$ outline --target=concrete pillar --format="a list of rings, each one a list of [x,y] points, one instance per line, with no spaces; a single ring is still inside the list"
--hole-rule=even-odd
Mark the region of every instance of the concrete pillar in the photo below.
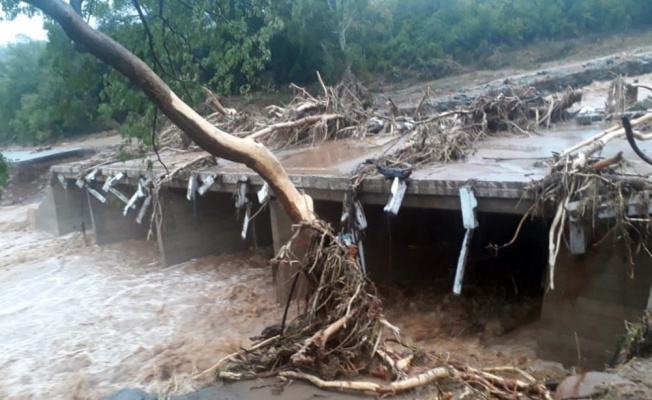
[[[276,199],[272,199],[269,204],[274,250],[277,254],[281,247],[288,243],[294,234],[291,221]],[[277,300],[281,304],[287,302],[295,275],[299,268],[299,264],[277,263],[272,268]],[[322,219],[336,227],[341,215],[341,203],[322,201],[315,201],[314,206],[316,214]],[[292,246],[291,251],[299,263],[302,260],[309,245],[305,237],[297,237]],[[303,297],[306,292],[307,288],[305,280],[300,278],[294,291],[293,298]]]
[[[275,199],[269,201],[270,218],[272,233],[274,253],[277,254],[281,247],[287,243],[292,236],[292,223],[288,216],[284,211],[277,200]]]
[[[279,251],[281,247],[287,243],[293,234],[291,221],[277,200],[274,199],[269,202],[270,217],[272,230],[273,244],[275,253]],[[342,206],[340,203],[328,201],[314,201],[314,205],[315,211],[318,217],[331,224],[337,229],[342,210]]]
[[[37,228],[55,235],[64,235],[72,232],[81,230],[82,223],[86,229],[91,229],[92,225],[89,208],[85,191],[79,188],[75,185],[73,180],[67,180],[67,185],[65,189],[59,181],[55,179],[45,189],[45,197],[34,214],[35,224]]]
[[[125,203],[110,193],[102,192],[100,183],[94,183],[92,188],[101,193],[107,200],[106,204],[101,202],[91,194],[87,193],[88,203],[90,206],[92,225],[95,236],[95,244],[102,245],[134,239],[141,239],[145,238],[149,229],[149,219],[147,215],[139,225],[136,221],[137,210],[133,210],[126,216],[123,215]],[[122,184],[118,184],[113,187],[129,198],[135,191],[135,187]]]
[[[246,241],[241,238],[243,217],[236,219],[236,209],[232,195],[227,193],[208,192],[202,196],[197,195],[195,202],[188,201],[186,197],[186,191],[175,189],[161,190],[162,219],[157,225],[157,236],[158,244],[164,266],[174,265],[191,259],[209,255],[245,250],[253,245],[255,241],[261,246],[271,244],[271,237],[269,225],[265,223],[257,223],[258,218],[269,219],[269,215],[263,212],[254,219],[248,233]]]
[[[555,290],[547,292],[544,296],[538,341],[538,355],[542,358],[552,360],[587,369],[599,369],[610,363],[622,334],[626,332],[624,321],[637,321],[647,306],[652,278],[652,260],[643,251],[633,259],[636,263],[634,279],[629,278],[627,272],[628,265],[622,244],[605,243],[596,248],[591,248],[587,254],[580,256],[574,256],[564,247],[560,252],[555,270]]]

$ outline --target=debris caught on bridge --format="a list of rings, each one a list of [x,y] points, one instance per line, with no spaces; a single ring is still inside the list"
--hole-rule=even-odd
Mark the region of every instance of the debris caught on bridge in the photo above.
[[[343,222],[344,230],[338,234],[321,221],[306,222],[297,232],[312,238],[310,247],[300,262],[301,266],[297,276],[302,276],[309,287],[301,301],[302,313],[288,324],[282,335],[275,336],[222,360],[210,370],[225,379],[243,379],[274,375],[288,379],[302,379],[321,386],[385,394],[409,390],[438,381],[494,398],[511,399],[526,396],[535,399],[551,399],[547,389],[523,372],[514,369],[501,372],[478,370],[454,361],[427,354],[402,342],[397,329],[384,319],[381,306],[373,285],[367,278],[361,239],[367,224],[357,191],[366,177],[379,174],[394,180],[395,191],[386,211],[397,215],[408,180],[415,169],[433,162],[450,162],[464,159],[480,139],[493,134],[530,134],[563,118],[563,111],[581,99],[581,92],[569,90],[557,96],[541,97],[525,88],[480,97],[468,108],[430,114],[424,104],[426,96],[413,115],[408,115],[389,100],[392,106],[389,112],[375,110],[370,95],[349,73],[339,85],[330,87],[321,82],[321,95],[314,96],[298,86],[293,86],[296,96],[289,105],[267,107],[268,116],[256,117],[220,106],[208,119],[219,128],[261,142],[274,149],[317,144],[323,141],[341,138],[364,139],[369,136],[387,135],[396,144],[378,159],[362,164],[352,173],[349,190],[344,200]],[[154,177],[137,219],[148,207],[152,207],[149,237],[154,234],[152,226],[163,218],[158,191],[172,180],[181,177],[189,179],[187,195],[190,201],[214,184],[215,178],[211,177],[200,183],[196,171],[215,165],[215,157],[202,155],[164,174]],[[237,204],[245,213],[241,235],[246,238],[251,212],[246,196],[247,182],[243,181],[238,189]],[[281,263],[296,263],[289,251],[280,251],[277,261]],[[371,377],[381,378],[390,383],[380,384],[350,381]],[[565,192],[551,194],[545,192],[540,198],[552,202]],[[258,193],[259,199],[268,199],[270,194],[264,188]],[[174,136],[174,128],[166,128],[163,139]],[[578,182],[569,189],[583,188]],[[568,170],[560,167],[556,170],[563,174]],[[560,177],[554,176],[551,182],[558,182]],[[172,141],[158,144],[173,146]],[[472,224],[466,227],[471,235]]]
[[[296,318],[288,323],[284,331],[270,338],[261,336],[262,342],[226,357],[201,374],[214,373],[223,380],[255,379],[266,376],[276,376],[288,380],[304,380],[322,388],[343,390],[376,395],[394,394],[437,383],[447,391],[467,390],[477,395],[499,399],[516,399],[525,397],[533,399],[552,399],[549,390],[526,373],[515,368],[488,370],[478,370],[453,360],[428,354],[406,344],[401,340],[400,331],[385,319],[374,286],[365,276],[353,251],[323,222],[315,221],[302,224],[292,240],[304,234],[312,238],[310,247],[301,263],[300,273],[309,284],[306,297],[300,300],[302,311]],[[365,378],[379,378],[387,383],[370,382]],[[290,253],[281,251],[281,257]],[[295,260],[286,259],[281,261],[290,262]]]
[[[388,98],[389,109],[384,105],[378,105],[376,100],[348,69],[336,86],[327,86],[317,73],[321,93],[312,95],[305,89],[293,84],[294,99],[285,105],[271,105],[265,108],[267,115],[258,115],[223,107],[209,91],[206,95],[208,104],[213,104],[217,101],[220,107],[212,106],[217,111],[206,118],[215,126],[236,136],[254,139],[275,150],[301,146],[315,146],[325,141],[346,138],[361,140],[366,138],[385,135],[396,139],[396,145],[378,164],[390,167],[402,163],[416,167],[434,162],[449,162],[462,160],[483,137],[499,132],[523,135],[531,135],[541,127],[547,127],[565,117],[564,111],[582,99],[582,91],[569,89],[562,93],[545,96],[528,87],[516,87],[497,92],[492,92],[479,97],[470,106],[439,113],[426,105],[430,93],[426,91],[416,111],[410,112],[401,109]],[[159,132],[159,146],[166,148],[186,148],[182,140],[173,140],[169,137],[183,135],[179,129],[171,126]]]
[[[625,136],[625,130],[617,125],[567,149],[550,159],[550,169],[544,179],[532,182],[526,194],[536,199],[536,207],[529,210],[528,214],[552,217],[552,223],[549,233],[549,252],[547,286],[548,290],[554,290],[555,274],[555,266],[567,225],[571,225],[571,230],[576,232],[575,240],[584,236],[584,232],[577,232],[578,228],[588,231],[596,230],[599,225],[599,220],[609,220],[607,232],[592,245],[600,244],[609,238],[624,243],[627,260],[627,273],[633,278],[634,256],[642,250],[652,257],[652,253],[647,246],[650,236],[648,225],[652,221],[646,203],[652,189],[652,184],[647,177],[628,170],[620,152],[606,158],[595,157],[594,154],[604,149],[608,150],[607,143],[613,139]],[[640,128],[652,124],[652,112],[632,121],[633,126]],[[633,132],[638,140],[652,140],[652,135]]]

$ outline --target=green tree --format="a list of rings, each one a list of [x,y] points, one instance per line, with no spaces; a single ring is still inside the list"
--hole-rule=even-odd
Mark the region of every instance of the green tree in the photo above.
[[[153,67],[184,100],[197,107],[203,98],[200,85],[205,85],[222,94],[246,93],[258,85],[260,74],[271,57],[269,43],[273,35],[282,28],[282,22],[268,11],[272,4],[271,0],[232,1],[228,0],[194,0],[171,2],[152,0],[127,1],[120,0],[97,15],[99,29],[111,36]],[[144,138],[149,136],[155,115],[154,108],[123,76],[110,70],[104,77],[101,112],[103,116],[120,122],[128,136]]]

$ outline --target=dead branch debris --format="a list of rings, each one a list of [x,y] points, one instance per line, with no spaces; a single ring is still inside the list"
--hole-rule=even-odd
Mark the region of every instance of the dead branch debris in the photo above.
[[[542,179],[532,183],[527,194],[536,199],[535,207],[526,213],[553,217],[549,235],[549,252],[547,286],[550,290],[554,289],[554,271],[568,218],[582,225],[585,231],[607,231],[595,240],[595,245],[603,243],[609,236],[621,242],[625,250],[628,275],[633,278],[634,256],[642,250],[652,258],[652,253],[647,247],[650,237],[649,225],[652,221],[649,214],[649,200],[652,187],[648,177],[626,173],[621,151],[605,159],[597,159],[592,155],[604,149],[609,141],[626,136],[636,154],[648,163],[646,154],[641,154],[633,139],[652,140],[652,134],[633,131],[632,127],[643,128],[652,123],[652,113],[645,113],[630,123],[628,118],[623,117],[623,123],[628,129],[616,125],[561,152],[552,159],[548,174]],[[638,87],[648,88],[641,85],[627,83],[623,77],[617,77],[610,85],[605,109],[608,116],[621,115],[637,103]]]
[[[592,156],[603,149],[609,141],[625,135],[624,129],[614,126],[560,153],[551,160],[549,172],[543,179],[533,182],[527,190],[526,195],[535,199],[535,205],[525,215],[552,216],[552,223],[549,233],[549,252],[547,286],[549,290],[554,289],[554,277],[555,265],[567,224],[567,220],[572,219],[587,231],[606,232],[600,234],[595,243],[603,243],[607,237],[612,237],[624,245],[627,261],[627,274],[633,278],[634,256],[643,250],[652,258],[652,253],[647,247],[650,237],[649,225],[652,221],[648,212],[650,192],[652,187],[647,177],[626,172],[621,151],[603,160]],[[652,114],[648,113],[630,123],[639,128],[652,123]],[[652,135],[633,132],[634,136],[640,140],[649,140]]]
[[[294,84],[289,85],[295,96],[288,105],[271,105],[266,108],[266,115],[257,116],[241,111],[224,107],[209,90],[205,89],[206,103],[217,112],[208,116],[208,120],[222,130],[232,132],[237,136],[254,139],[273,149],[280,149],[303,145],[316,145],[324,141],[348,138],[359,140],[378,135],[396,136],[398,144],[378,162],[389,167],[401,164],[417,167],[431,162],[450,162],[463,159],[483,137],[501,131],[529,135],[541,127],[547,127],[564,118],[563,111],[582,99],[581,92],[569,89],[564,93],[543,97],[532,88],[513,88],[485,95],[479,98],[467,108],[427,115],[429,91],[426,91],[413,115],[408,115],[390,98],[386,98],[385,109],[374,108],[374,98],[356,78],[351,71],[347,69],[338,85],[327,86],[317,73],[321,93],[314,95]],[[174,135],[175,127],[168,127],[163,130],[159,140],[161,146],[174,147],[181,141]]]
[[[610,86],[607,99],[605,103],[605,115],[610,116],[616,114],[621,114],[623,113],[637,102],[638,94],[638,85],[628,83],[623,76],[619,76],[613,80]]]
[[[365,276],[356,257],[349,257],[349,248],[323,221],[313,221],[297,227],[298,231],[293,240],[303,234],[311,238],[309,249],[301,262],[300,272],[308,283],[309,289],[301,300],[302,312],[289,323],[284,333],[256,344],[251,348],[222,359],[211,371],[219,370],[216,376],[228,380],[251,379],[272,374],[286,380],[303,380],[325,389],[343,390],[372,395],[394,394],[437,383],[446,383],[453,391],[470,387],[488,397],[500,399],[551,399],[546,387],[531,380],[528,375],[507,368],[483,371],[433,356],[426,356],[418,350],[401,343],[398,329],[384,319],[374,286]],[[371,377],[382,378],[387,384],[366,380]],[[277,257],[285,257],[289,253],[281,251]]]
[[[613,367],[617,367],[625,364],[635,358],[644,358],[652,356],[652,311],[645,311],[639,320],[635,322],[626,322],[626,332],[623,336],[615,353],[611,365]]]

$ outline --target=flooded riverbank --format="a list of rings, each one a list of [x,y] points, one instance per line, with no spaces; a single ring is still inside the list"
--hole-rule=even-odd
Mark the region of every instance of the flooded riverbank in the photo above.
[[[267,261],[271,255],[270,249],[203,258],[168,268],[160,268],[157,251],[151,242],[135,241],[100,247],[86,244],[80,232],[57,238],[30,228],[29,212],[35,205],[0,208],[0,240],[4,245],[0,252],[0,342],[4,343],[0,361],[0,396],[6,399],[98,399],[124,387],[139,388],[151,393],[182,394],[210,384],[211,374],[197,376],[223,356],[250,344],[249,338],[279,319],[283,310],[275,304],[271,272]],[[535,330],[531,327],[500,337],[485,330],[464,332],[466,322],[449,303],[428,296],[403,299],[387,309],[387,316],[401,327],[406,340],[435,353],[449,353],[476,366],[517,365],[541,376],[562,375],[564,370],[538,361],[534,353]],[[267,398],[270,389],[249,390],[254,384],[232,387],[233,391],[248,394],[246,398]],[[288,392],[280,398],[296,398]],[[299,388],[299,392],[309,395],[309,391]]]
[[[80,234],[57,238],[25,228],[27,207],[0,208],[0,221],[4,222],[0,238],[3,244],[0,262],[0,342],[4,343],[0,363],[0,386],[4,399],[43,399],[95,398],[126,386],[133,386],[156,392],[173,391],[182,392],[206,384],[208,380],[190,381],[189,376],[209,367],[217,359],[249,343],[248,334],[276,321],[277,310],[272,301],[272,283],[266,260],[269,254],[241,254],[206,258],[165,269],[159,267],[158,258],[152,243],[132,242],[103,247],[85,246]]]

